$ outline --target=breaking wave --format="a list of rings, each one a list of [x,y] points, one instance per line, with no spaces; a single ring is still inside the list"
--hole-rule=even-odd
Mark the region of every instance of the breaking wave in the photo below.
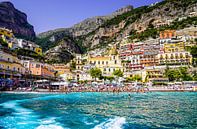
[[[114,119],[110,119],[100,124],[95,126],[94,129],[122,129],[122,127],[126,122],[126,118],[122,117],[115,117]]]

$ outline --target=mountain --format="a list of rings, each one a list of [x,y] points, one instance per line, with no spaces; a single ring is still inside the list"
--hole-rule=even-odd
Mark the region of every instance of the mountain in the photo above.
[[[141,40],[145,40],[150,37],[157,38],[159,31],[163,29],[181,29],[193,25],[197,25],[197,20],[195,16],[193,19],[189,17],[192,12],[197,12],[197,0],[166,0],[159,3],[156,3],[148,6],[144,6],[133,9],[133,6],[128,6],[119,10],[112,14],[107,16],[102,16],[90,18],[85,20],[78,24],[77,24],[70,28],[63,28],[49,31],[38,35],[38,44],[42,46],[47,46],[45,50],[46,50],[48,54],[49,60],[58,61],[56,62],[65,61],[61,59],[61,57],[57,58],[57,57],[53,58],[50,54],[51,49],[56,52],[62,51],[58,43],[63,41],[64,37],[70,37],[67,39],[72,39],[73,43],[80,47],[82,53],[91,50],[99,48],[105,48],[108,44],[112,44],[119,41],[125,37],[129,35],[132,40],[134,39]],[[76,52],[70,53],[72,56]]]
[[[4,27],[13,30],[13,33],[18,37],[30,39],[35,39],[36,36],[34,30],[33,26],[28,23],[27,19],[27,15],[24,13],[16,9],[12,3],[10,2],[0,2],[0,27]]]
[[[60,63],[64,62],[65,63],[69,61],[74,57],[73,55],[77,53],[82,53],[82,51],[80,47],[75,42],[73,38],[66,36],[68,37],[65,37],[58,42],[58,43],[59,44],[54,47],[48,50],[45,54],[46,59],[48,59],[47,62],[50,63]]]
[[[45,32],[39,34],[38,37],[40,38],[44,38],[57,33],[60,32],[60,33],[63,32],[68,35],[77,37],[78,36],[85,35],[93,31],[104,23],[108,20],[109,20],[117,16],[132,10],[133,8],[133,6],[129,6],[131,5],[124,7],[120,9],[109,15],[105,16],[97,16],[92,18],[88,18],[81,22],[77,24],[76,24],[70,28],[63,28],[52,30]]]

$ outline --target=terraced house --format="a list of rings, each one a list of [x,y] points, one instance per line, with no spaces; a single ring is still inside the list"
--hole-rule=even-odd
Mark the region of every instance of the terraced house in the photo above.
[[[156,66],[158,65],[158,60],[157,56],[159,53],[163,53],[162,49],[160,48],[160,44],[158,40],[150,39],[152,40],[147,40],[145,43],[144,41],[142,47],[143,55],[140,56],[140,62],[143,67]]]
[[[12,31],[8,29],[4,28],[1,28],[0,26],[0,38],[4,39],[3,40],[4,42],[5,40],[5,42],[11,38],[14,38],[14,35]]]
[[[140,56],[144,55],[143,54],[143,44],[142,42],[136,43],[131,43],[128,42],[120,44],[120,57],[123,61],[124,65],[125,66],[127,70],[125,71],[130,71],[139,70],[143,69],[143,67],[141,63],[140,62]]]
[[[22,48],[25,49],[32,51],[33,51],[38,54],[41,55],[42,55],[42,48],[40,46],[33,42],[27,40],[21,39],[19,39],[15,38],[14,34],[11,32],[13,31],[5,28],[0,28],[0,37],[3,41],[7,43],[9,48],[12,49]]]
[[[93,65],[98,68],[101,69],[103,76],[110,76],[114,74],[112,73],[116,70],[120,70],[123,71],[123,69],[124,71],[123,66],[121,62],[121,59],[120,59],[118,54],[116,48],[112,48],[109,52],[109,55],[107,56],[103,56],[89,57],[88,60],[88,64]]]
[[[26,73],[25,69],[21,63],[21,62],[16,55],[8,51],[0,50],[0,77],[3,78],[19,78],[24,75],[25,75],[25,71]]]
[[[28,70],[30,75],[34,75],[36,78],[36,76],[38,77],[49,78],[53,78],[54,76],[55,71],[53,66],[51,65],[38,62],[31,60],[33,61],[26,60],[21,61],[23,62],[23,64],[26,69],[27,70]]]
[[[42,55],[42,48],[38,45],[33,42],[27,40],[21,39],[15,39],[14,41],[9,43],[9,47],[12,49],[21,48],[28,50],[33,51],[38,54],[41,55]]]
[[[192,55],[188,52],[185,50],[185,42],[181,41],[183,40],[173,38],[173,39],[168,40],[168,42],[165,42],[163,45],[164,49],[164,53],[160,54],[159,53],[157,57],[159,60],[159,65],[191,65],[192,63]]]
[[[163,43],[169,42],[172,38],[176,38],[176,31],[174,30],[164,30],[166,31],[161,31],[160,34],[160,41],[158,41],[162,44]]]

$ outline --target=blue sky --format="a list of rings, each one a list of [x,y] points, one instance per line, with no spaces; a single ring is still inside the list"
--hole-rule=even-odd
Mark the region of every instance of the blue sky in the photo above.
[[[75,24],[87,18],[95,16],[100,16],[109,14],[113,12],[118,9],[127,5],[133,5],[134,7],[138,7],[144,5],[148,5],[152,3],[154,3],[158,1],[163,1],[161,0],[6,0],[12,2],[16,8],[26,13],[27,14],[29,23],[33,25],[36,32],[37,33],[44,32],[48,30],[59,28],[63,28],[70,27]],[[1,2],[4,0],[0,0]]]

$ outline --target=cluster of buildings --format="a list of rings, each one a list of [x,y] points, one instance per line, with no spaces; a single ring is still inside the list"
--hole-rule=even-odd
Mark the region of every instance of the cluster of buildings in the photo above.
[[[44,79],[42,78],[49,79],[53,79],[55,76],[55,67],[52,65],[45,63],[40,62],[35,59],[28,57],[26,57],[20,58],[11,50],[18,49],[23,49],[31,51],[36,53],[40,55],[42,55],[42,50],[40,46],[35,44],[34,42],[25,40],[23,39],[18,39],[14,37],[14,35],[11,30],[9,30],[5,28],[0,28],[0,37],[1,41],[0,46],[0,78],[8,78],[13,79],[11,78],[26,79]],[[3,42],[7,44],[7,46],[6,48],[3,44]]]
[[[8,44],[9,49],[13,50],[18,49],[24,49],[28,50],[33,51],[38,54],[41,55],[42,55],[42,48],[38,45],[35,43],[34,42],[23,39],[19,39],[15,37],[12,31],[13,30],[11,30],[4,28],[0,28],[0,38],[5,42]]]
[[[81,80],[90,80],[92,79],[88,72],[91,68],[95,68],[95,67],[99,68],[102,72],[102,76],[113,76],[113,72],[116,70],[121,70],[124,74],[124,78],[131,77],[137,75],[141,77],[143,81],[168,81],[168,78],[165,78],[164,73],[167,66],[172,68],[176,68],[186,66],[192,66],[192,55],[187,51],[187,47],[190,46],[195,45],[195,40],[197,37],[197,32],[195,27],[187,30],[175,31],[177,30],[167,30],[160,32],[159,38],[155,39],[150,39],[142,42],[136,41],[130,41],[128,37],[124,39],[119,43],[115,44],[116,45],[110,47],[109,53],[102,55],[95,54],[91,54],[81,55],[77,54],[75,59],[76,65],[76,69],[74,72],[75,77],[72,79]]]
[[[93,80],[89,72],[93,68],[98,68],[102,71],[102,75],[110,77],[113,76],[113,72],[117,70],[121,70],[124,74],[124,78],[136,76],[137,75],[141,77],[143,82],[148,81],[168,81],[168,79],[164,77],[164,73],[167,66],[172,68],[176,68],[184,66],[188,66],[192,65],[192,55],[187,50],[188,46],[196,45],[195,39],[197,38],[197,32],[196,27],[176,31],[174,30],[167,30],[160,32],[159,38],[155,39],[151,39],[144,41],[131,41],[128,36],[120,42],[114,45],[110,46],[107,52],[101,52],[104,54],[98,54],[98,52],[81,55],[82,54],[76,54],[76,56],[68,65],[62,64],[54,64],[52,65],[38,61],[27,57],[18,59],[17,55],[10,51],[14,49],[26,49],[32,51],[42,56],[42,50],[39,46],[32,42],[23,39],[19,39],[15,38],[13,33],[9,30],[4,28],[0,28],[0,38],[5,42],[7,42],[9,50],[5,49],[1,46],[0,53],[0,78],[23,78],[23,77],[39,79],[53,79],[57,77],[60,77],[66,81],[70,80],[85,81],[85,80],[89,81]],[[75,69],[71,68],[71,64],[75,64]]]

